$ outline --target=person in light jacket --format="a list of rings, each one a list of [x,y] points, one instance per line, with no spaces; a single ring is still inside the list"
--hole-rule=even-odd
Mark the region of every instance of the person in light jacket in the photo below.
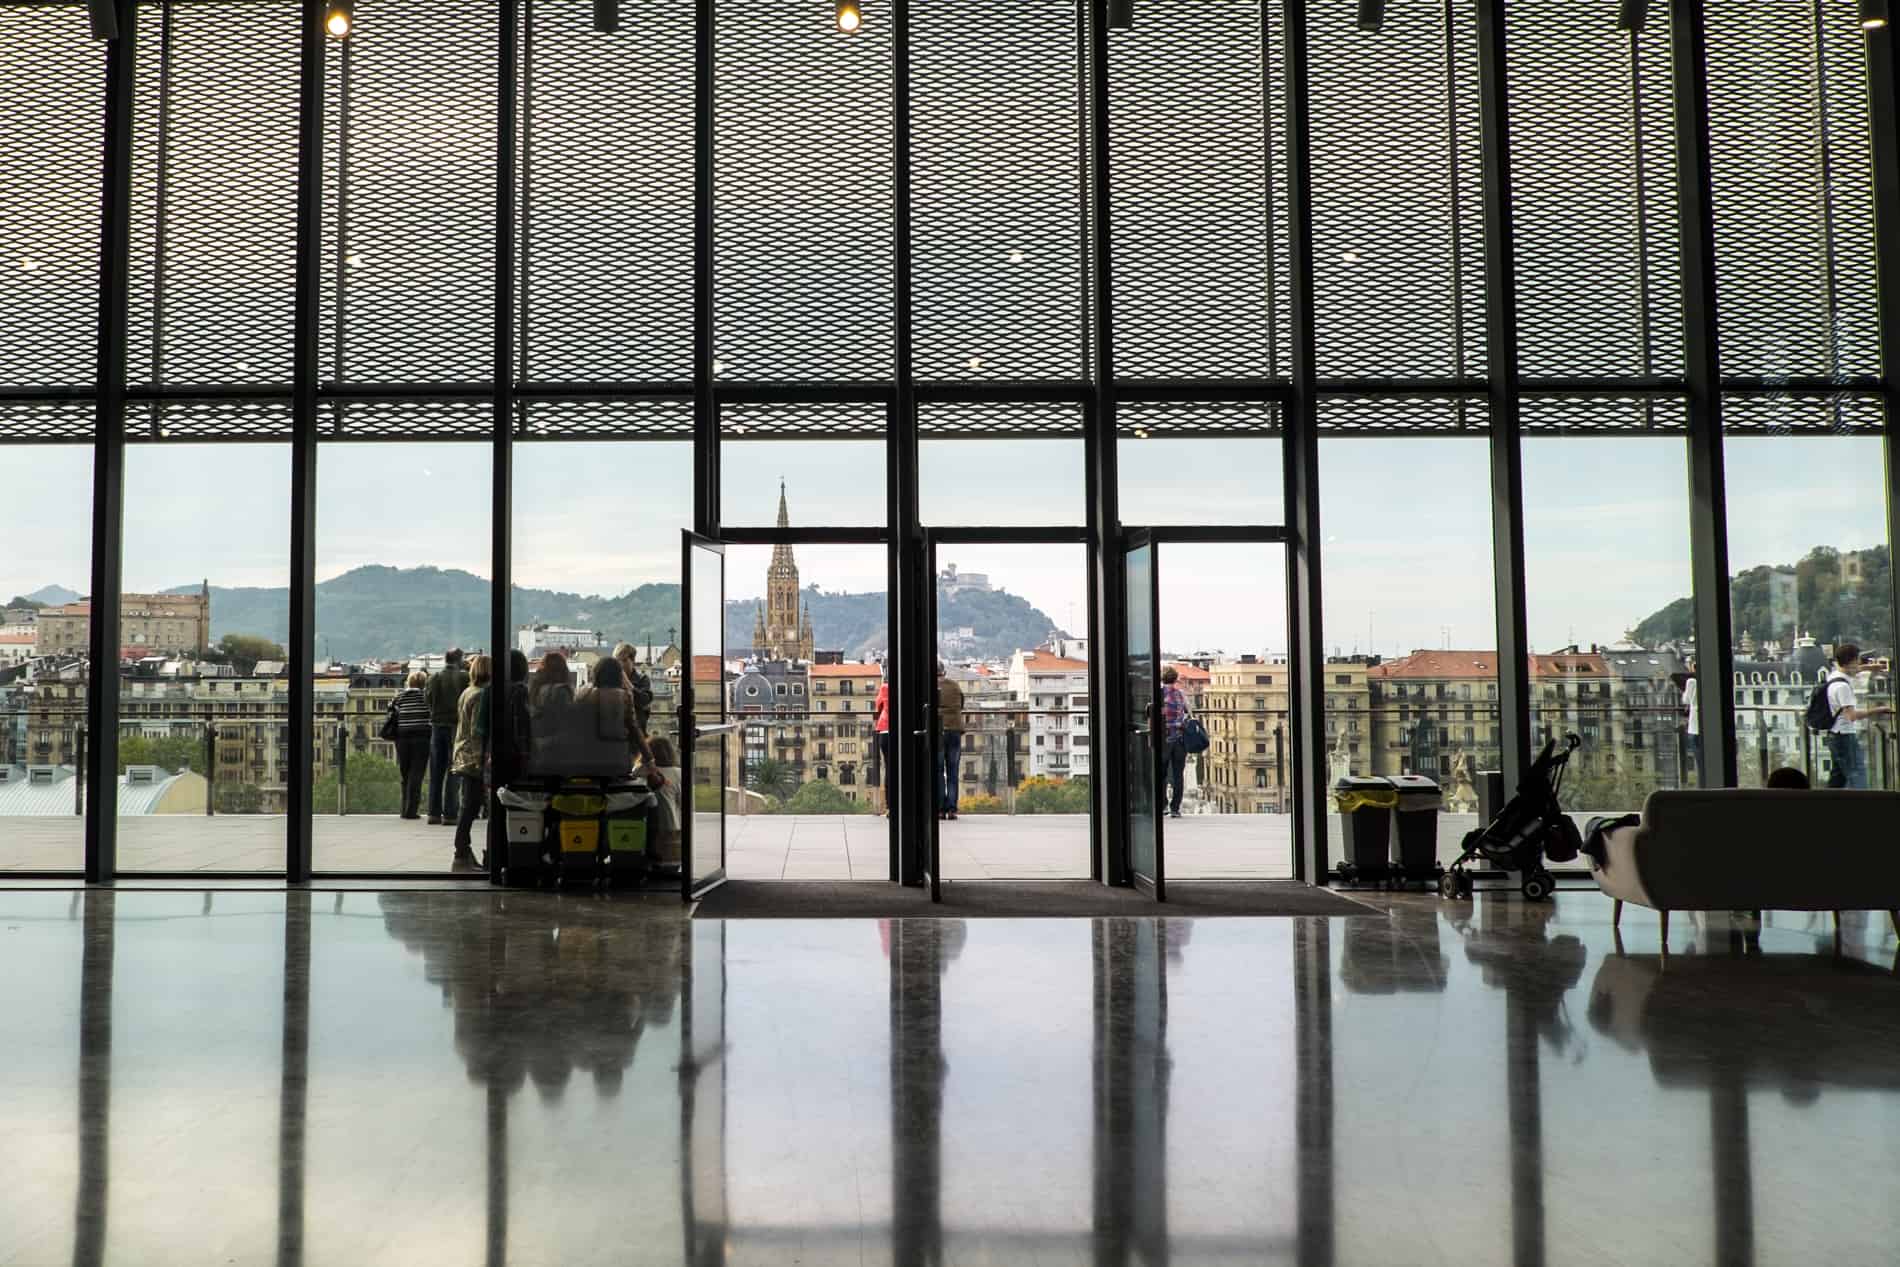
[[[470,665],[469,684],[463,691],[457,703],[457,720],[453,748],[452,772],[461,784],[461,797],[454,838],[453,864],[477,865],[472,849],[472,828],[484,799],[484,764],[486,746],[479,725],[479,711],[492,675],[492,659],[486,655],[476,655]]]

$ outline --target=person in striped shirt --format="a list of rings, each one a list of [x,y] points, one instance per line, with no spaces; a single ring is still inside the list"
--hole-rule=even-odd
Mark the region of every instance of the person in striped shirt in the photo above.
[[[427,674],[417,669],[409,675],[406,685],[390,703],[390,712],[396,722],[396,748],[402,788],[401,818],[419,819],[423,783],[430,761],[432,726],[430,710],[424,689]]]

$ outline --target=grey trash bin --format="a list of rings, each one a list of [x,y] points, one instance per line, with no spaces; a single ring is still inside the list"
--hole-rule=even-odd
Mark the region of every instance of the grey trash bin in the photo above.
[[[1392,835],[1391,862],[1409,876],[1419,878],[1430,877],[1437,859],[1437,829],[1442,800],[1440,785],[1427,775],[1411,774],[1392,776],[1388,780],[1397,792],[1396,828]]]
[[[1388,779],[1375,776],[1358,776],[1341,779],[1335,785],[1335,805],[1341,817],[1343,842],[1343,860],[1364,873],[1383,875],[1387,869],[1392,808],[1396,803],[1396,795]]]

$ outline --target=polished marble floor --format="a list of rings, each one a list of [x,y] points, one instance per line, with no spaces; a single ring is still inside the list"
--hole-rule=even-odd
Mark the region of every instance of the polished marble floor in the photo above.
[[[1665,958],[1654,921],[1626,912],[1620,947],[1599,894],[1567,891],[1543,907],[1500,895],[1453,907],[1425,897],[1391,899],[1383,919],[683,921],[675,904],[509,892],[0,891],[0,1264],[699,1264],[1671,1264],[1886,1263],[1900,1244],[1900,987],[1887,917],[1850,915],[1838,945],[1827,919],[1771,914],[1764,927],[1678,915]]]

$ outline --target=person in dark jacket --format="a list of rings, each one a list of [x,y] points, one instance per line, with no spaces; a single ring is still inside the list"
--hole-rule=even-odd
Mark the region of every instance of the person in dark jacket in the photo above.
[[[433,825],[452,824],[459,815],[459,781],[450,777],[460,698],[469,685],[469,675],[462,669],[463,652],[458,648],[446,652],[444,669],[427,681],[426,694],[432,729],[429,793],[429,823]]]
[[[430,761],[431,727],[429,708],[424,689],[428,676],[419,670],[410,674],[407,686],[396,695],[389,706],[396,723],[396,749],[402,789],[401,818],[419,819],[423,778]]]

